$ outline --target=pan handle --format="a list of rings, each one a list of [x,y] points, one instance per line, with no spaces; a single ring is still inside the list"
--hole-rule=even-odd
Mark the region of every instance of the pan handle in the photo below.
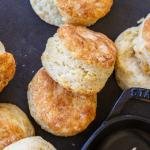
[[[124,107],[126,103],[130,100],[132,99],[130,98],[134,98],[140,101],[143,101],[147,103],[150,103],[150,91],[149,89],[137,88],[130,88],[132,89],[125,90],[119,98],[111,111],[106,120],[108,120],[113,117],[118,116],[116,115],[120,114]]]

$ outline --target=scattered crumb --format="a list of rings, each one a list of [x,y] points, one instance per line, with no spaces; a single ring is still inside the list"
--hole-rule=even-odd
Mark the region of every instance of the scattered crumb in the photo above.
[[[25,54],[24,57],[27,57],[27,54]]]
[[[72,146],[75,147],[75,145],[76,144],[72,143]]]
[[[22,67],[26,67],[25,63],[24,65],[23,63]]]
[[[144,21],[144,17],[142,18],[136,22],[139,24],[142,23]]]
[[[36,71],[32,70],[32,74],[33,73]]]

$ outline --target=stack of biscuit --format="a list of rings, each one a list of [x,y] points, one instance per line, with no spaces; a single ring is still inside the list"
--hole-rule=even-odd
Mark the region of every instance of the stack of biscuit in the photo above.
[[[95,23],[99,19],[107,14],[112,6],[113,0],[30,0],[32,6],[36,13],[46,22],[58,26],[60,26],[54,36],[49,38],[47,43],[46,48],[41,57],[43,67],[37,72],[29,84],[27,93],[30,112],[35,121],[46,131],[58,136],[62,136],[66,137],[75,135],[85,130],[94,119],[96,115],[97,99],[97,93],[102,90],[114,69],[114,65],[116,66],[116,78],[119,86],[123,89],[134,87],[150,88],[150,18],[150,14],[145,18],[139,26],[130,28],[125,31],[119,36],[114,44],[108,37],[103,34],[92,31],[83,26],[88,26]],[[40,137],[36,137],[34,128],[25,113],[18,107],[12,104],[0,103],[0,150],[53,150],[57,150],[54,146]],[[16,66],[14,58],[12,54],[6,52],[2,43],[0,41],[0,93],[8,83],[14,76]],[[118,48],[116,65],[115,65],[116,55],[116,47]]]
[[[146,18],[143,18],[138,26],[129,28],[119,35],[119,36],[116,40],[116,46],[118,50],[116,65],[115,69],[116,71],[116,78],[119,86],[123,89],[127,89],[133,87],[138,87],[150,89],[150,14],[148,14]]]
[[[105,86],[106,82],[114,70],[114,66],[116,57],[116,48],[113,42],[108,37],[103,34],[92,31],[82,26],[88,26],[94,24],[99,19],[106,15],[110,10],[113,3],[113,0],[72,0],[30,0],[32,8],[41,19],[48,23],[59,27],[59,28],[54,36],[49,38],[44,52],[41,57],[43,68],[40,69],[33,78],[28,87],[28,102],[31,115],[40,126],[45,130],[57,136],[72,136],[84,131],[94,119],[96,115],[97,99],[97,93]]]
[[[33,78],[29,85],[28,90],[28,101],[31,115],[40,126],[45,130],[55,135],[60,136],[72,136],[77,134],[81,132],[87,128],[89,124],[93,121],[96,115],[97,98],[97,94],[104,86],[109,77],[113,73],[116,56],[116,48],[114,44],[108,37],[101,33],[97,33],[88,29],[85,27],[66,24],[60,27],[57,32],[54,36],[49,38],[47,43],[46,48],[41,58],[43,67],[36,74]]]

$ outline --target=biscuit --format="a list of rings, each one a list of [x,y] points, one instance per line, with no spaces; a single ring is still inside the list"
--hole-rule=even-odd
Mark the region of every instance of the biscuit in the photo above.
[[[33,9],[40,18],[46,22],[53,25],[59,26],[65,23],[79,25],[83,25],[88,26],[93,24],[99,19],[105,16],[110,10],[113,3],[113,0],[69,0],[30,0],[30,2],[32,6]]]
[[[56,34],[48,40],[45,50],[41,58],[43,66],[51,77],[62,86],[75,92],[86,94],[90,94],[99,92],[104,86],[107,80],[113,72],[116,58],[116,49],[115,45],[111,40],[101,33],[97,33],[88,29],[84,27],[69,25],[62,25],[58,30]]]
[[[143,21],[141,24],[136,27],[133,27],[128,29],[122,33],[120,35],[116,40],[116,45],[118,49],[117,56],[116,67],[116,78],[119,86],[123,89],[125,89],[133,87],[150,88],[150,50],[149,52],[150,46],[150,15],[148,15]]]
[[[5,52],[5,48],[1,41],[0,42],[0,53]]]
[[[28,137],[20,140],[4,148],[4,150],[56,150],[53,145],[46,141],[41,137],[37,136],[33,137]]]
[[[14,59],[13,55],[7,52],[5,52],[5,49],[2,43],[0,41],[0,92],[4,89],[5,85],[6,87],[7,85],[12,78],[13,78],[15,73],[16,67],[15,59]]]
[[[64,137],[76,135],[81,132],[87,128],[90,123],[94,120],[96,113],[96,94],[92,95],[79,95],[79,94],[68,91],[62,87],[51,78],[47,73],[44,68],[41,68],[36,74],[30,83],[28,87],[28,102],[31,115],[35,120],[41,127],[42,129],[46,130],[46,131],[58,136],[66,136]]]
[[[33,136],[34,134],[34,129],[32,125],[27,117],[23,111],[21,110],[16,106],[11,104],[1,103],[0,106],[0,150],[3,150],[3,148],[12,143],[21,139],[29,136]]]

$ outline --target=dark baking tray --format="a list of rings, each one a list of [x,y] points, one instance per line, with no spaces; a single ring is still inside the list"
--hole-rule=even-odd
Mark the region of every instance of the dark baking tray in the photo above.
[[[40,57],[45,48],[48,37],[52,36],[56,31],[57,27],[52,26],[47,24],[41,20],[36,15],[31,8],[29,0],[0,0],[0,39],[5,45],[7,50],[13,53],[16,59],[17,65],[17,69],[15,77],[0,95],[0,102],[8,102],[16,104],[26,112],[32,121],[36,129],[36,135],[41,135],[45,139],[51,142],[55,145],[57,149],[62,150],[66,150],[70,149],[75,150],[81,149],[82,146],[90,136],[98,127],[105,118],[118,97],[121,95],[121,91],[117,85],[113,74],[110,79],[109,79],[104,89],[98,94],[98,98],[97,115],[95,121],[89,126],[87,130],[80,134],[76,136],[68,138],[57,137],[42,130],[40,128],[34,121],[30,116],[26,97],[27,86],[37,70],[41,67],[41,62]],[[131,26],[136,25],[136,21],[150,12],[150,0],[115,0],[113,7],[110,13],[103,19],[90,28],[96,31],[104,33],[110,37],[113,41],[118,36],[120,32]]]

